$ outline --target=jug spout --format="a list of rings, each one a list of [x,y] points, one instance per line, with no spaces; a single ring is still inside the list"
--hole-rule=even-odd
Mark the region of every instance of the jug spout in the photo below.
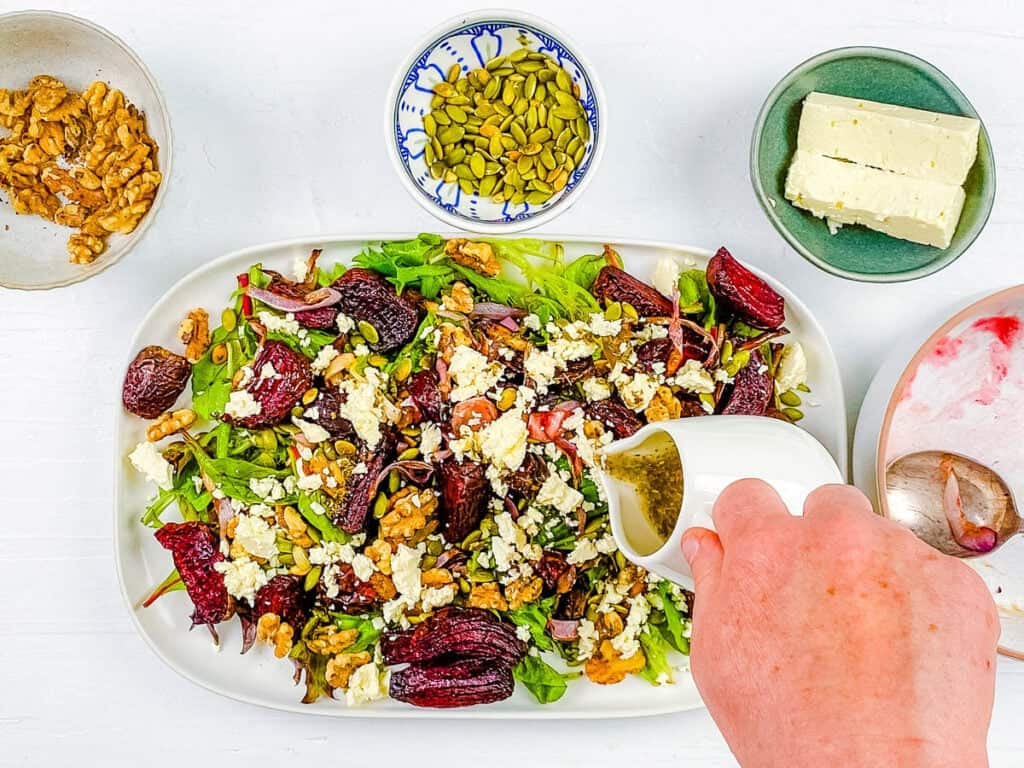
[[[692,577],[679,546],[683,532],[694,526],[713,528],[712,508],[722,490],[734,481],[745,478],[759,478],[774,486],[793,514],[801,514],[805,497],[819,485],[843,482],[843,474],[828,451],[809,433],[787,422],[762,416],[721,416],[695,417],[648,424],[629,438],[614,442],[604,449],[604,467],[599,476],[608,502],[610,523],[617,545],[628,560],[692,590]]]

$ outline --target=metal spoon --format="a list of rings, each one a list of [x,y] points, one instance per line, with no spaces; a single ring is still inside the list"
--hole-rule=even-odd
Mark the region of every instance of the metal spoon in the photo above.
[[[990,553],[1015,534],[1024,531],[1024,524],[1018,512],[1011,492],[1001,477],[990,468],[963,456],[943,451],[924,451],[906,455],[892,462],[886,470],[886,496],[891,518],[908,528],[924,541],[944,553],[963,558],[969,558]]]

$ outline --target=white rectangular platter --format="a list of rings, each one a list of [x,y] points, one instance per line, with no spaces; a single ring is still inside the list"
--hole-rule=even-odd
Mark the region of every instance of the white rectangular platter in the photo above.
[[[702,703],[682,656],[675,684],[656,687],[635,676],[614,686],[597,686],[585,680],[572,681],[562,700],[541,706],[520,686],[511,698],[491,705],[445,710],[420,709],[390,699],[359,708],[348,708],[343,700],[323,700],[311,705],[301,704],[302,688],[293,687],[291,663],[274,658],[269,646],[260,643],[244,656],[239,654],[241,638],[237,620],[220,626],[221,645],[218,652],[205,629],[189,632],[191,605],[184,591],[170,593],[146,609],[140,603],[170,571],[170,556],[139,521],[152,490],[132,468],[125,457],[144,436],[145,422],[118,408],[115,423],[115,549],[121,589],[138,630],[155,653],[175,671],[200,686],[238,700],[282,710],[335,717],[492,718],[605,718],[660,714],[701,707]],[[143,345],[159,344],[175,350],[177,325],[192,307],[205,307],[216,318],[235,285],[235,276],[256,262],[287,273],[296,257],[306,258],[312,248],[322,248],[321,266],[349,260],[370,242],[411,236],[388,234],[306,238],[261,245],[231,253],[192,272],[176,284],[158,301],[141,323],[125,355],[124,367]],[[847,466],[846,410],[837,363],[825,333],[805,305],[775,279],[763,275],[786,300],[786,326],[803,345],[807,356],[811,391],[801,426],[819,439],[844,471]],[[627,271],[649,282],[656,262],[665,255],[703,269],[712,253],[698,248],[632,240],[598,240],[576,237],[549,236],[544,238],[564,243],[567,260],[588,253],[600,253],[607,241],[621,254]],[[187,388],[178,407],[186,407],[191,388]]]

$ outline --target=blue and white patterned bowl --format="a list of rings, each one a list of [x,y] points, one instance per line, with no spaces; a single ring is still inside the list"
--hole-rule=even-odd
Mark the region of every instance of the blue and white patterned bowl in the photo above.
[[[387,134],[391,157],[405,187],[424,208],[446,223],[457,228],[491,234],[521,231],[548,222],[575,202],[595,172],[606,142],[607,119],[604,95],[593,69],[576,47],[545,21],[519,11],[485,10],[453,18],[430,33],[398,71],[388,95]],[[529,49],[545,53],[556,59],[577,84],[591,131],[584,159],[572,173],[564,189],[541,205],[497,203],[476,194],[465,194],[457,184],[438,181],[430,176],[424,153],[427,137],[422,124],[422,116],[429,111],[434,86],[443,80],[453,64],[459,63],[464,73],[483,66],[491,58],[520,48],[523,41]]]

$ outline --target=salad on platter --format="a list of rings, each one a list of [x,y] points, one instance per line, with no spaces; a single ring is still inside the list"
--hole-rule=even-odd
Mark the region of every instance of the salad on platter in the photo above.
[[[191,619],[217,636],[217,624],[239,618],[245,653],[258,643],[291,662],[307,703],[328,695],[357,705],[388,697],[422,707],[457,707],[503,700],[520,684],[542,703],[557,701],[576,677],[607,686],[636,674],[656,686],[672,684],[687,655],[691,595],[625,560],[615,547],[597,474],[603,447],[653,421],[713,414],[761,415],[798,422],[807,364],[800,343],[787,337],[784,298],[722,247],[703,270],[669,257],[658,263],[651,286],[626,272],[613,248],[567,261],[560,243],[531,239],[466,239],[424,234],[414,239],[371,243],[349,264],[320,265],[316,249],[287,276],[256,264],[240,275],[215,328],[206,309],[194,308],[179,326],[182,354],[155,345],[142,349],[128,366],[122,390],[123,407],[149,423],[128,459],[157,489],[141,519],[168,553],[167,575],[143,604],[184,589],[194,606]]]

